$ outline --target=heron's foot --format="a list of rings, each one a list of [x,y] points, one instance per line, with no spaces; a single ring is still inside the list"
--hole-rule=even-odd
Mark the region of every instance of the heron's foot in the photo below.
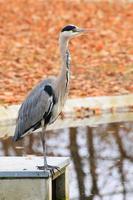
[[[46,166],[38,166],[36,167],[40,170],[49,171],[52,176],[52,178],[55,174],[55,170],[58,170],[56,171],[61,172],[59,167],[55,166],[48,165]]]

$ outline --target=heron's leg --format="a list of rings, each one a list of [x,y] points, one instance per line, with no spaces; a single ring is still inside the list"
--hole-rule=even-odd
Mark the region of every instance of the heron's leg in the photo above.
[[[42,169],[41,170],[43,169],[46,170],[48,165],[47,166],[46,152],[46,126],[44,124],[44,120],[42,120],[41,124],[42,128],[42,132],[40,132],[41,139],[43,150],[44,162],[44,166],[38,166],[38,169]]]
[[[42,126],[42,132],[40,133],[41,135],[41,139],[43,148],[44,162],[44,166],[38,166],[39,171],[40,170],[45,170],[43,171],[47,170],[50,171],[51,175],[53,176],[54,175],[54,171],[55,169],[60,172],[60,168],[56,166],[52,166],[47,164],[46,153],[46,125],[45,127],[44,122],[43,120],[41,124]]]
[[[47,167],[47,163],[46,154],[46,126],[45,128],[44,124],[43,122],[42,127],[41,137],[43,149],[44,163],[44,169],[48,168]]]

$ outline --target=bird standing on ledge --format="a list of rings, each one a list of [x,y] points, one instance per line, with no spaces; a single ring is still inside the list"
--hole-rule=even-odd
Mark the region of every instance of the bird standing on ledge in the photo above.
[[[55,166],[51,166],[47,164],[46,153],[46,126],[54,122],[58,117],[61,112],[65,102],[67,94],[68,94],[69,78],[70,68],[70,54],[68,50],[68,44],[70,39],[82,34],[86,32],[86,30],[78,27],[74,25],[67,25],[61,30],[59,38],[59,45],[61,58],[62,68],[61,66],[61,71],[58,77],[50,77],[44,80],[43,80],[30,92],[25,100],[22,104],[19,111],[15,133],[13,140],[16,141],[24,137],[25,135],[30,133],[41,127],[42,128],[41,137],[42,144],[43,148],[44,160],[44,166],[39,166],[37,167],[41,170],[47,170],[51,172],[49,173],[54,173],[54,169],[59,169]]]

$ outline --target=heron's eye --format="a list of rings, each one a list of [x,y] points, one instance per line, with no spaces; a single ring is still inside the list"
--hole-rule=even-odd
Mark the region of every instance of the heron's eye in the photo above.
[[[71,30],[73,31],[71,32],[77,32],[76,28],[75,28]]]

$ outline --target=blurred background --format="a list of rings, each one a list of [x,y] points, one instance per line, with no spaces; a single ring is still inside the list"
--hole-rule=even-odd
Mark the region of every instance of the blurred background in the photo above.
[[[72,63],[71,70],[72,70],[70,88],[70,97],[78,97],[127,94],[133,92],[133,36],[133,11],[133,4],[128,1],[101,1],[79,0],[69,0],[63,1],[57,0],[53,1],[49,0],[0,0],[0,74],[0,102],[5,104],[20,103],[24,98],[26,93],[41,79],[49,75],[57,75],[60,68],[60,59],[58,45],[59,32],[66,24],[74,24],[83,27],[96,29],[96,33],[89,33],[88,35],[77,38],[72,41],[70,47],[72,59]]]

